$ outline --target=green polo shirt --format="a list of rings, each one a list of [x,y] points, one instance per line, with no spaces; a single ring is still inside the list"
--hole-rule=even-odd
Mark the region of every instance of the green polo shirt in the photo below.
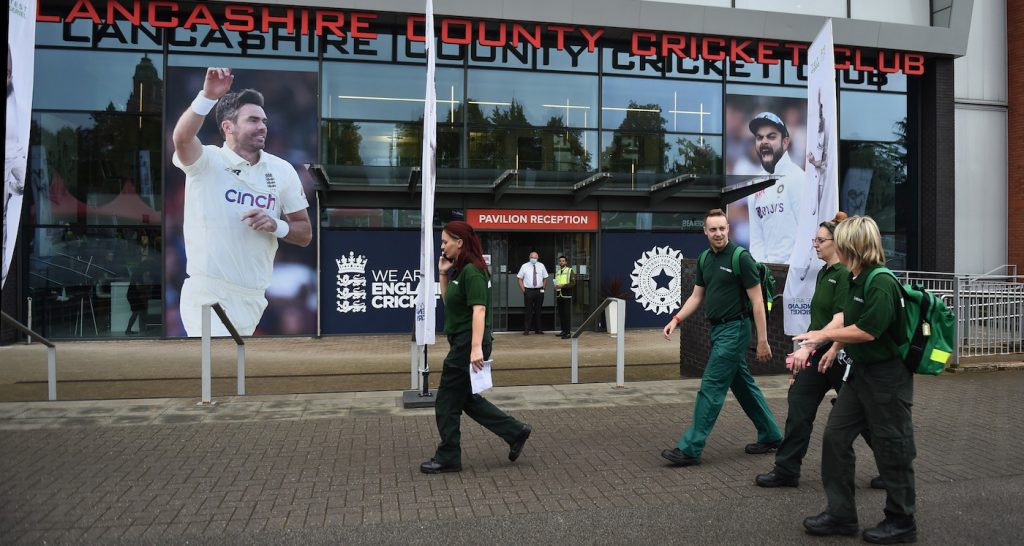
[[[835,314],[842,311],[848,297],[850,272],[843,264],[838,262],[830,267],[824,267],[818,272],[815,290],[811,301],[810,330],[819,330],[825,327],[832,319]]]
[[[876,274],[871,284],[870,291],[865,295],[864,283],[870,272],[881,266],[871,266],[861,271],[859,275],[851,278],[848,297],[844,310],[845,325],[854,325],[875,337],[875,340],[866,343],[846,344],[844,348],[855,364],[866,365],[891,360],[901,356],[897,345],[906,341],[906,335],[904,327],[905,315],[901,299],[902,295],[898,281],[888,274]]]
[[[472,329],[473,305],[484,305],[486,309],[485,326],[489,328],[491,324],[490,298],[491,284],[488,275],[475,266],[467,264],[455,279],[450,278],[447,285],[444,299],[445,307],[445,334],[451,335]]]
[[[740,266],[741,272],[739,280],[733,271],[732,256],[736,245],[730,241],[723,250],[717,253],[712,247],[705,260],[703,269],[697,268],[694,284],[705,288],[705,295],[703,303],[706,317],[711,321],[720,321],[732,318],[749,311],[750,305],[745,290],[759,285],[759,278],[755,268],[755,263],[749,252],[743,252],[740,256]]]

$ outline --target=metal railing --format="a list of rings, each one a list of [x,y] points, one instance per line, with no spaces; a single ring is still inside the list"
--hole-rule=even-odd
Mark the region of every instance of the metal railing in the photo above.
[[[1013,274],[1004,275],[982,274],[958,274],[914,271],[894,272],[901,281],[920,285],[942,299],[956,317],[956,330],[954,358],[954,366],[964,357],[981,357],[1024,353],[1024,276]],[[1004,265],[992,271],[1004,270],[1015,273],[1016,266]]]
[[[211,309],[216,313],[236,343],[237,349],[237,392],[239,396],[245,395],[245,350],[244,341],[235,328],[224,310],[218,302],[213,304],[204,304],[202,308],[202,362],[201,379],[202,401],[196,405],[213,406],[211,391],[212,376],[211,367],[212,324]]]
[[[575,384],[579,383],[578,371],[579,363],[579,337],[595,324],[605,309],[612,303],[616,303],[615,309],[617,322],[616,343],[616,387],[624,387],[624,347],[625,313],[625,300],[617,298],[606,298],[583,322],[571,335],[571,383]]]
[[[48,400],[53,401],[57,400],[57,379],[56,356],[56,349],[55,344],[45,338],[19,322],[5,312],[0,311],[0,321],[9,324],[26,335],[29,340],[36,338],[40,342],[47,347],[47,370]]]

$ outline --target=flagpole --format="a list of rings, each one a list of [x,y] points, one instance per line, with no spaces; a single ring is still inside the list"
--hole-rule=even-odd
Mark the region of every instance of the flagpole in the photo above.
[[[436,177],[436,112],[435,61],[434,17],[432,0],[426,0],[425,11],[425,32],[426,76],[423,127],[422,161],[420,171],[421,185],[420,276],[414,316],[416,345],[422,347],[421,360],[421,388],[414,396],[405,396],[405,407],[423,407],[433,405],[433,396],[429,390],[429,379],[428,346],[435,343],[435,329],[436,287],[435,278],[433,222],[434,212],[434,190]],[[419,404],[409,399],[419,397]]]

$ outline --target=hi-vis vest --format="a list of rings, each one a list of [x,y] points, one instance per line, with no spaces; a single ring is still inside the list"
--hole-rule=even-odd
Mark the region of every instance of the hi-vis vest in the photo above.
[[[571,267],[565,267],[563,268],[559,268],[556,274],[555,282],[559,285],[565,285],[571,282],[573,271]],[[558,290],[558,296],[564,298],[572,298],[572,286],[568,286]]]

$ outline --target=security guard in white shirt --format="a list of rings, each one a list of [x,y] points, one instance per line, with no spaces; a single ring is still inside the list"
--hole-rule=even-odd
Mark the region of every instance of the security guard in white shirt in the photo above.
[[[539,253],[531,252],[529,256],[529,261],[522,265],[517,275],[519,286],[524,296],[525,309],[524,324],[524,335],[530,334],[531,328],[535,334],[543,334],[541,322],[544,297],[544,288],[549,275],[543,263],[539,263]]]
[[[312,231],[307,211],[308,204],[296,171],[289,163],[264,151],[268,125],[261,93],[251,89],[228,94],[234,78],[229,68],[208,68],[203,89],[177,122],[173,132],[174,152],[173,163],[185,172],[184,234],[188,276],[181,291],[180,314],[188,336],[201,336],[201,310],[203,304],[220,302],[241,335],[252,335],[267,305],[265,291],[271,280],[278,239],[304,247],[311,243]],[[225,140],[223,147],[202,144],[197,135],[207,115],[214,107],[219,129]],[[226,336],[229,332],[214,315],[212,322],[214,336]]]
[[[747,199],[749,216],[750,236],[750,252],[756,261],[771,263],[788,263],[795,239],[799,201],[805,182],[805,173],[789,156],[790,137],[784,122],[776,115],[770,112],[762,112],[750,120],[749,127],[754,136],[754,147],[763,167],[759,175],[773,175],[781,177],[774,185],[755,194]]]

